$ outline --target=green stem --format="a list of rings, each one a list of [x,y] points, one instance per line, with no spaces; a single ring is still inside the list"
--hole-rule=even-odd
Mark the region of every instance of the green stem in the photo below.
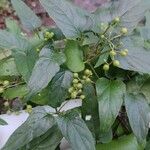
[[[90,67],[98,79],[99,79],[99,77],[95,70],[91,64],[92,63],[87,63]]]

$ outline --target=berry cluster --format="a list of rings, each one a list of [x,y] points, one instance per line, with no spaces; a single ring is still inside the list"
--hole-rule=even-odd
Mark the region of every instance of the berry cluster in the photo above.
[[[83,74],[82,79],[80,78],[78,73],[74,73],[73,76],[72,86],[68,89],[69,94],[70,92],[70,97],[73,99],[78,98],[83,99],[81,100],[85,99],[85,95],[83,93],[83,85],[84,83],[88,83],[91,82],[90,76],[91,78],[92,74],[92,71],[88,69],[87,68],[84,72],[84,76]]]
[[[104,71],[108,71],[110,67],[111,64],[113,64],[113,66],[118,67],[120,66],[120,62],[117,60],[115,58],[116,55],[120,55],[120,56],[124,57],[128,55],[128,49],[125,49],[120,51],[120,49],[114,44],[114,40],[116,44],[116,39],[117,40],[121,37],[127,35],[128,31],[128,29],[124,27],[123,26],[120,30],[120,33],[116,35],[111,36],[112,32],[112,31],[109,32],[109,30],[111,30],[119,24],[120,23],[120,19],[121,18],[117,17],[109,24],[106,24],[102,23],[101,26],[101,30],[103,31],[102,35],[100,32],[100,36],[102,40],[102,41],[108,44],[110,48],[109,54],[112,60],[109,64],[105,59],[105,64],[103,65],[103,69]],[[117,41],[118,44],[120,42],[118,41]]]
[[[49,32],[47,30],[44,34],[44,40],[47,41],[53,38],[54,37],[54,33],[53,32]]]
[[[32,111],[32,106],[30,105],[26,105],[25,113],[26,112],[30,114]]]

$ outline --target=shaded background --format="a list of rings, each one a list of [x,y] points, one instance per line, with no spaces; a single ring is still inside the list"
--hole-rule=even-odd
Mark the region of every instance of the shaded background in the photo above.
[[[3,29],[5,28],[5,18],[7,17],[12,18],[18,20],[18,19],[12,7],[11,8],[10,0],[0,0],[0,28]],[[39,0],[25,0],[26,4],[42,19],[43,25],[47,26],[51,25],[55,24],[54,23],[49,17],[45,11],[41,6],[39,2]],[[77,5],[86,9],[90,11],[94,11],[98,7],[107,1],[109,0],[69,0],[67,1],[72,1]]]

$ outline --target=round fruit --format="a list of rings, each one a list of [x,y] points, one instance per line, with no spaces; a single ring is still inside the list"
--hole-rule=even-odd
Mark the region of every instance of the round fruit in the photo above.
[[[82,92],[81,88],[78,92],[79,94],[82,93]]]
[[[122,56],[127,56],[127,52],[125,51],[121,51],[120,54]]]
[[[73,76],[74,78],[78,78],[78,73],[74,73]]]
[[[120,21],[120,18],[118,17],[117,17],[113,20],[117,23],[121,22]]]
[[[89,75],[91,74],[91,71],[88,69],[87,68],[84,72],[84,74],[88,76]]]
[[[73,87],[76,89],[78,85],[79,84],[73,84]]]
[[[125,52],[128,53],[128,49],[124,49]]]
[[[0,87],[0,93],[1,95],[4,91],[4,88],[2,87]]]
[[[4,106],[7,107],[9,106],[9,102],[7,100],[5,103],[4,101]]]
[[[101,38],[104,39],[106,37],[103,35],[101,35]]]
[[[32,109],[26,109],[26,112],[30,114],[31,112],[32,114]]]
[[[83,76],[84,81],[87,77],[85,76]]]
[[[108,71],[109,70],[109,66],[110,65],[106,64],[103,66],[103,70]]]
[[[120,62],[118,60],[114,60],[113,63],[114,66],[119,67],[120,66]]]
[[[84,100],[82,99],[85,99],[85,95],[81,95],[80,98],[80,99]]]
[[[4,86],[8,86],[10,82],[7,80],[6,79],[3,83]]]
[[[82,89],[82,87],[83,87],[81,83],[78,83],[77,86],[78,89]]]
[[[27,109],[32,109],[32,106],[31,105],[27,105]]]
[[[50,37],[48,38],[53,38],[54,34],[52,31],[50,34]]]
[[[128,33],[128,29],[124,27],[124,28],[121,29],[121,33],[123,34],[127,34]]]
[[[74,99],[76,98],[77,94],[77,92],[75,91],[71,93],[71,98]]]
[[[76,84],[80,81],[77,79],[73,79],[73,83]]]
[[[86,82],[89,83],[91,82],[91,79],[90,78],[86,78]]]
[[[36,51],[39,52],[41,50],[38,48],[36,48]]]
[[[69,93],[72,93],[74,89],[73,87],[70,87],[68,90]]]
[[[116,54],[115,50],[111,50],[110,53],[111,56],[115,56]]]

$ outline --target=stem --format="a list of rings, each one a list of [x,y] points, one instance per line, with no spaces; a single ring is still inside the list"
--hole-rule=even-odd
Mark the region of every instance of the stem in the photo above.
[[[102,35],[106,34],[106,33],[109,29],[111,25],[109,24],[105,31],[104,31]]]
[[[19,82],[21,83],[17,83],[9,86],[4,89],[6,89],[10,88],[23,84],[25,84],[25,82]]]
[[[92,65],[89,63],[87,63],[91,68],[94,73],[99,80],[99,77]]]
[[[111,41],[115,39],[119,38],[123,35],[120,34],[120,35],[115,36],[109,40]]]

